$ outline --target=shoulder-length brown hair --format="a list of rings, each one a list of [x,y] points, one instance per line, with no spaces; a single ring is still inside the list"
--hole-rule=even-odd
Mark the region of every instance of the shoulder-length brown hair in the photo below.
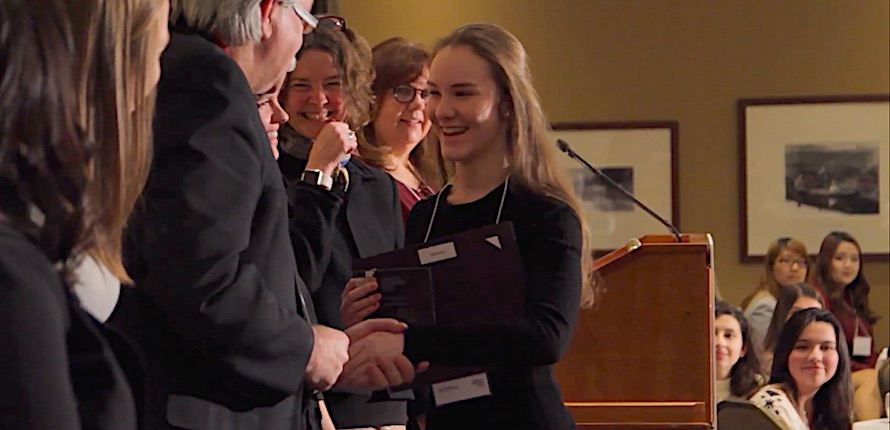
[[[572,187],[557,163],[555,156],[555,145],[549,134],[549,123],[543,111],[538,94],[533,85],[526,51],[520,41],[505,29],[493,24],[470,24],[459,28],[438,42],[432,52],[433,59],[441,49],[451,46],[467,47],[489,64],[495,81],[500,91],[501,103],[507,107],[502,115],[509,124],[506,154],[511,183],[535,193],[561,201],[571,207],[580,222],[582,233],[581,266],[582,279],[581,302],[583,307],[590,307],[594,303],[598,290],[592,270],[592,256],[589,243],[589,231],[577,197]],[[430,139],[437,140],[435,133],[430,133]]]
[[[847,232],[835,231],[830,233],[823,239],[813,273],[813,282],[825,292],[832,307],[837,305],[844,306],[844,300],[848,297],[857,314],[867,320],[870,324],[874,324],[879,318],[870,307],[869,302],[870,285],[863,272],[863,266],[861,258],[861,247],[854,237]],[[848,242],[855,246],[860,256],[860,266],[856,278],[848,285],[838,285],[831,277],[831,263],[838,246],[843,242]]]
[[[82,231],[82,196],[87,183],[87,171],[91,151],[87,138],[78,130],[73,86],[71,81],[74,53],[69,24],[59,0],[5,0],[0,3],[0,74],[0,223],[7,224],[33,241],[49,260],[60,265],[67,274],[71,257],[87,244]]]
[[[91,168],[91,181],[86,194],[86,217],[91,222],[90,234],[95,236],[96,244],[89,251],[123,282],[131,282],[121,260],[122,231],[145,184],[151,164],[152,144],[151,128],[154,111],[154,93],[147,88],[148,51],[156,16],[163,0],[67,0],[68,12],[71,19],[78,62],[75,67],[75,80],[80,122],[89,136],[97,144],[97,156]]]
[[[824,308],[825,304],[821,295],[812,287],[804,283],[800,283],[792,285],[780,287],[780,292],[774,312],[768,329],[764,339],[764,351],[773,351],[778,340],[779,335],[784,327],[789,316],[788,314],[796,301],[801,297],[808,297],[817,300]]]
[[[742,308],[745,309],[753,298],[756,295],[761,291],[768,291],[774,298],[778,299],[780,295],[780,285],[776,279],[773,270],[776,261],[783,250],[788,250],[802,256],[807,261],[807,275],[809,275],[809,268],[812,264],[805,244],[799,240],[788,237],[782,237],[770,244],[764,263],[764,271],[759,284],[753,293],[744,299],[741,304]]]
[[[843,331],[837,319],[827,310],[811,308],[799,311],[788,320],[779,337],[776,347],[770,380],[770,384],[782,384],[795,404],[799,395],[798,387],[788,367],[788,359],[790,354],[804,329],[813,322],[825,322],[831,325],[836,335],[836,348],[838,356],[837,370],[834,376],[820,387],[812,399],[813,414],[810,418],[810,427],[814,430],[837,430],[850,429],[852,425],[852,386],[849,354]]]
[[[375,101],[371,110],[372,121],[363,129],[364,139],[359,150],[363,159],[373,166],[386,170],[392,170],[396,167],[389,165],[388,156],[391,148],[376,139],[373,120],[376,118],[381,101],[395,86],[407,84],[417,79],[430,64],[430,53],[423,46],[400,37],[395,37],[386,40],[375,46],[372,51],[375,77],[372,87]],[[437,190],[443,186],[446,180],[446,175],[438,147],[425,137],[412,151],[409,156],[410,161],[425,184]]]

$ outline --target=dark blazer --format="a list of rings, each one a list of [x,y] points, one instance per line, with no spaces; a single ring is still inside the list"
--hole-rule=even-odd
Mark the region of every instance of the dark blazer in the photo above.
[[[299,429],[305,427],[307,408],[314,408],[313,400],[304,391],[304,372],[314,344],[310,323],[313,313],[305,288],[296,270],[287,231],[287,203],[281,177],[257,113],[254,96],[238,64],[207,38],[176,27],[161,61],[163,75],[158,87],[154,137],[154,161],[144,193],[129,223],[125,245],[126,266],[144,297],[132,305],[129,331],[142,345],[147,361],[148,424],[150,429]]]
[[[345,329],[339,310],[341,293],[348,280],[353,277],[352,261],[403,247],[403,228],[398,190],[394,181],[387,172],[371,167],[354,156],[346,166],[350,179],[346,194],[342,199],[334,192],[329,192],[325,199],[318,199],[305,185],[296,183],[306,166],[305,160],[280,151],[279,165],[289,185],[287,190],[290,209],[290,233],[298,267],[310,289],[320,323],[340,329]],[[405,400],[368,403],[372,393],[345,393],[335,389],[325,394],[325,402],[337,428],[361,427],[405,424],[407,420]],[[336,218],[335,229],[327,225],[318,225],[319,216],[314,214],[319,211]]]
[[[80,308],[73,295],[68,292],[48,260],[25,236],[6,225],[0,223],[0,346],[0,429],[21,430],[36,429],[107,429],[124,430],[137,428],[136,409],[130,387],[100,326]]]

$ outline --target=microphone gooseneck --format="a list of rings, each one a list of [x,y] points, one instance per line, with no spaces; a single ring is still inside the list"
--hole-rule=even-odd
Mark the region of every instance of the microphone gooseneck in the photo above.
[[[558,149],[588,168],[593,173],[604,180],[607,185],[617,190],[623,195],[629,199],[648,214],[654,218],[667,228],[674,236],[677,242],[682,242],[681,234],[677,228],[643,203],[637,199],[634,195],[623,188],[622,186],[606,175],[600,170],[592,165],[579,155],[573,151],[568,143],[562,139],[557,139],[557,145]]]

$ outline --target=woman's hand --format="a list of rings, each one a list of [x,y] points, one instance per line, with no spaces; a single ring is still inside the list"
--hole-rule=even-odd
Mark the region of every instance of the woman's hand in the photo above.
[[[349,327],[361,321],[380,307],[380,301],[382,297],[381,293],[370,294],[379,288],[376,278],[370,277],[351,278],[346,285],[341,295],[341,302],[340,311],[341,317],[346,327]]]

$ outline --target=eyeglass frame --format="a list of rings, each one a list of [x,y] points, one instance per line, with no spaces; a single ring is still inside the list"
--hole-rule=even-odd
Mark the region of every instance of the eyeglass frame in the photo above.
[[[781,264],[789,266],[787,267],[793,267],[795,263],[801,268],[808,268],[810,262],[806,258],[794,259],[787,259],[780,257],[776,259],[774,264]]]
[[[299,6],[297,2],[295,2],[291,5],[294,11],[303,22],[307,25],[313,30],[317,28],[319,24],[319,20],[308,11]]]
[[[346,19],[342,17],[334,15],[325,15],[316,18],[318,25],[316,28],[322,28],[332,32],[345,32],[347,28],[346,23]],[[323,25],[326,23],[332,23],[332,25]]]
[[[426,101],[429,97],[431,93],[429,89],[420,89],[408,84],[395,85],[397,86],[392,87],[393,98],[397,101],[404,104],[409,104],[413,102],[418,95],[422,100]],[[403,100],[399,98],[397,90],[401,88],[408,88],[412,90],[411,99]]]

